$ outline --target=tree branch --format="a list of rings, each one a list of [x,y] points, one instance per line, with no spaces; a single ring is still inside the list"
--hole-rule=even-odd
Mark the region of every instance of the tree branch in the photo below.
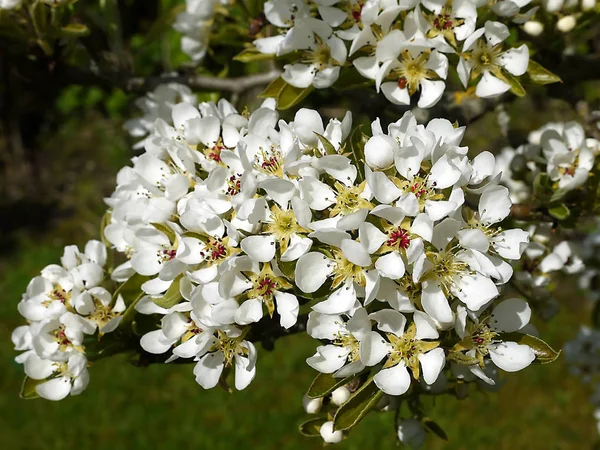
[[[186,85],[193,89],[216,91],[226,91],[239,94],[251,88],[267,84],[279,77],[282,72],[276,69],[269,72],[232,78],[218,78],[200,75],[181,75],[154,77],[148,78],[136,77],[127,79],[123,88],[129,92],[144,92],[152,90],[159,85],[173,82]]]

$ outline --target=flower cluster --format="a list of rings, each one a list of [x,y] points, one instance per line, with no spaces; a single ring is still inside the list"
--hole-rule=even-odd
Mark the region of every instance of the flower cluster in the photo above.
[[[253,42],[260,52],[279,56],[298,54],[296,61],[284,66],[283,79],[291,85],[302,88],[313,86],[318,89],[330,87],[336,82],[343,67],[351,64],[364,77],[375,82],[376,89],[394,104],[409,105],[413,96],[419,91],[418,107],[429,108],[441,99],[445,89],[449,66],[448,55],[458,55],[457,73],[465,89],[471,82],[476,83],[476,95],[480,97],[493,97],[508,91],[514,79],[528,71],[529,51],[526,45],[513,47],[505,42],[511,33],[506,25],[496,21],[478,22],[478,15],[489,16],[490,12],[523,24],[535,11],[535,7],[524,13],[519,12],[529,1],[520,2],[504,1],[495,3],[491,9],[488,3],[462,0],[452,2],[377,0],[362,1],[294,0],[270,0],[264,4],[265,18],[280,31],[278,35],[258,38]],[[478,11],[479,7],[485,9],[485,15]]]
[[[477,381],[494,386],[500,369],[511,372],[525,368],[537,358],[527,338],[531,310],[525,301],[501,293],[514,272],[510,263],[519,260],[529,241],[528,231],[500,227],[512,208],[508,189],[502,185],[493,154],[484,151],[471,160],[461,143],[465,130],[441,118],[420,126],[410,111],[384,131],[379,119],[372,122],[370,136],[353,127],[351,114],[325,123],[317,111],[300,108],[290,123],[280,119],[271,98],[255,111],[239,113],[229,102],[173,105],[170,124],[158,117],[144,141],[144,152],[118,173],[116,190],[106,201],[109,206],[102,235],[117,253],[118,266],[109,269],[120,295],[137,288],[139,294],[121,301],[101,287],[105,257],[103,244],[90,243],[84,255],[69,247],[61,268],[44,271],[41,279],[34,280],[20,309],[30,321],[42,321],[41,332],[33,324],[15,331],[15,343],[33,356],[21,356],[31,377],[47,377],[51,372],[33,373],[32,364],[48,360],[55,378],[76,394],[85,373],[83,334],[111,332],[118,323],[120,312],[145,315],[131,330],[119,328],[124,335],[138,334],[140,347],[157,361],[170,362],[181,358],[196,363],[192,373],[203,388],[226,386],[231,373],[237,390],[246,388],[257,373],[257,350],[254,344],[273,326],[292,330],[300,319],[311,337],[322,341],[307,365],[336,379],[350,379],[329,396],[326,405],[340,406],[371,382],[385,399],[380,408],[391,408],[388,398],[406,393],[414,386],[437,393],[450,383]],[[344,436],[332,419],[319,423],[319,434],[328,442],[337,442]],[[323,399],[305,402],[306,409],[316,413],[324,404]],[[80,372],[58,363],[77,357]],[[51,349],[36,345],[36,336],[43,336]],[[37,315],[31,315],[26,307],[35,306]],[[100,316],[109,322],[96,323]]]
[[[101,286],[105,280],[106,247],[100,241],[89,241],[83,253],[75,246],[66,246],[60,265],[50,265],[43,269],[40,275],[32,279],[18,307],[19,312],[29,323],[14,330],[12,338],[16,350],[23,351],[15,360],[24,365],[26,375],[34,381],[37,394],[45,399],[60,400],[71,394],[76,395],[82,392],[88,384],[89,377],[87,367],[85,336],[91,336],[97,333],[99,337],[116,329],[121,321],[121,314],[125,309],[125,304],[119,296],[113,299],[113,294]]]

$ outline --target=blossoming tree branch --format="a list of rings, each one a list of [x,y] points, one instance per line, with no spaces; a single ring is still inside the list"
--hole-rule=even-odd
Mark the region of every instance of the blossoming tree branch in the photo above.
[[[62,82],[141,93],[136,104],[142,112],[125,124],[136,141],[130,165],[119,170],[97,237],[82,248],[67,246],[60,261],[44,268],[29,284],[17,307],[25,322],[11,336],[26,375],[21,396],[57,400],[84,392],[91,363],[127,352],[138,365],[187,363],[200,389],[250,390],[264,350],[284,351],[273,343],[293,333],[307,333],[316,343],[305,364],[316,376],[298,405],[308,414],[299,431],[333,444],[352,437],[352,430],[368,413],[390,413],[390,427],[402,443],[419,447],[428,433],[446,438],[444,431],[427,417],[424,397],[450,395],[464,398],[471,389],[497,391],[502,378],[533,364],[551,363],[559,356],[529,320],[551,316],[553,280],[560,274],[579,275],[586,265],[569,237],[589,231],[598,211],[598,114],[583,122],[549,123],[501,154],[464,146],[465,124],[451,120],[466,104],[497,111],[499,128],[509,128],[505,106],[532,91],[570,99],[582,66],[599,63],[573,50],[579,46],[598,50],[600,14],[595,1],[479,0],[185,0],[177,3],[160,18],[180,40],[181,67],[165,66],[164,73],[138,74],[124,56],[123,5],[115,1],[79,2],[72,0],[0,0],[0,31],[12,57],[32,60]],[[323,99],[329,108],[308,108]],[[370,115],[369,101],[383,114]]]

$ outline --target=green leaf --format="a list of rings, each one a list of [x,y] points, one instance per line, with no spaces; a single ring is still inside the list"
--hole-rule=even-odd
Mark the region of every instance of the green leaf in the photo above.
[[[284,87],[286,83],[281,77],[278,77],[269,84],[258,97],[263,98],[273,98],[277,99],[280,93]]]
[[[151,223],[151,225],[159,231],[166,235],[171,243],[175,243],[176,239],[176,235],[174,231],[168,226],[160,223]]]
[[[540,364],[547,364],[555,361],[562,351],[556,351],[541,339],[527,334],[513,333],[507,333],[502,335],[502,339],[506,341],[513,341],[519,344],[526,345],[530,347],[534,353],[536,358],[533,363]]]
[[[328,139],[318,133],[314,132],[314,133],[322,144],[324,148],[327,155],[333,155],[337,154],[337,152],[335,148]]]
[[[329,394],[338,388],[346,384],[354,378],[355,378],[355,375],[350,376],[345,378],[334,378],[332,374],[319,373],[315,378],[309,388],[307,394],[308,398],[318,398],[323,397]]]
[[[86,36],[90,34],[90,30],[86,25],[79,23],[71,23],[66,26],[61,28],[60,33],[61,36],[64,37],[74,38]]]
[[[519,80],[515,76],[504,70],[503,69],[502,74],[504,79],[510,86],[510,91],[518,97],[522,97],[526,95],[525,90]]]
[[[570,190],[562,188],[555,190],[550,199],[550,202],[557,202],[563,199],[567,193],[568,194]]]
[[[174,306],[181,300],[182,296],[180,290],[180,282],[183,275],[179,275],[172,283],[162,297],[152,299],[154,303],[158,306],[163,308],[168,309]]]
[[[110,248],[111,244],[107,239],[105,236],[104,232],[106,227],[111,223],[111,214],[108,210],[103,216],[101,221],[100,230],[100,238],[103,243]]]
[[[442,439],[446,441],[448,441],[448,439],[447,435],[440,425],[428,418],[425,418],[423,421],[424,426],[436,435]]]
[[[535,196],[542,200],[550,198],[553,193],[552,187],[552,183],[548,175],[542,172],[537,175],[534,181],[534,192]]]
[[[336,430],[347,430],[353,427],[359,423],[379,401],[383,394],[373,381],[373,377],[370,377],[344,404],[340,406],[335,415],[333,429]]]
[[[563,220],[569,217],[570,213],[569,209],[565,204],[561,203],[559,204],[551,205],[548,209],[548,213],[553,217],[559,220]]]
[[[558,76],[542,66],[538,63],[530,59],[528,67],[527,72],[531,80],[536,84],[542,85],[560,82],[562,83],[562,80]]]
[[[39,395],[37,394],[36,387],[47,380],[43,379],[44,380],[36,380],[26,376],[23,382],[20,393],[20,397],[24,399],[34,399],[39,398]]]
[[[362,131],[362,125],[358,125],[352,132],[350,136],[350,148],[351,154],[350,156],[354,163],[357,169],[357,180],[361,183],[364,179],[364,147],[369,138]]]
[[[453,352],[448,353],[447,359],[461,365],[475,365],[479,364],[479,359],[469,356],[462,352],[453,351]]]
[[[239,61],[244,63],[256,61],[270,60],[274,58],[274,55],[268,54],[264,54],[260,52],[255,47],[251,47],[245,49],[232,58],[234,60]]]
[[[128,280],[119,286],[113,295],[112,304],[114,305],[119,295],[121,295],[126,306],[131,305],[139,295],[143,293],[141,289],[142,284],[149,280],[150,277],[141,275],[135,272]]]
[[[309,93],[313,90],[312,86],[305,88],[298,88],[291,85],[286,82],[284,86],[280,92],[277,101],[277,109],[284,110],[290,108],[300,103],[303,99],[307,97]]]
[[[323,424],[327,421],[327,417],[317,417],[304,422],[299,426],[299,430],[302,435],[309,437],[320,437],[320,429]]]

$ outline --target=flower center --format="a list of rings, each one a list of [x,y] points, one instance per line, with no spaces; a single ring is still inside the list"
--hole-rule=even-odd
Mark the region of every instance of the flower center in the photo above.
[[[359,360],[360,356],[360,343],[353,335],[344,333],[338,332],[334,344],[351,350],[348,357],[351,362]]]
[[[354,264],[347,259],[340,250],[335,249],[334,252],[334,257],[335,257],[333,273],[334,275],[332,288],[336,288],[343,283],[350,280],[362,286],[366,286],[366,279],[362,267]]]
[[[158,260],[161,264],[170,261],[176,257],[177,250],[171,248],[167,248],[167,249],[158,250],[157,252]]]
[[[254,167],[259,171],[267,174],[276,176],[281,178],[283,175],[283,158],[281,152],[275,146],[271,146],[269,150],[265,150],[264,148],[260,147],[260,157],[257,155],[255,159]]]
[[[236,195],[240,192],[241,188],[241,176],[240,174],[236,174],[229,177],[227,181],[227,185],[228,185],[227,189],[226,194],[232,197]]]
[[[399,227],[390,231],[388,234],[388,239],[386,242],[387,246],[399,249],[401,248],[405,250],[410,246],[410,239],[408,231]]]

